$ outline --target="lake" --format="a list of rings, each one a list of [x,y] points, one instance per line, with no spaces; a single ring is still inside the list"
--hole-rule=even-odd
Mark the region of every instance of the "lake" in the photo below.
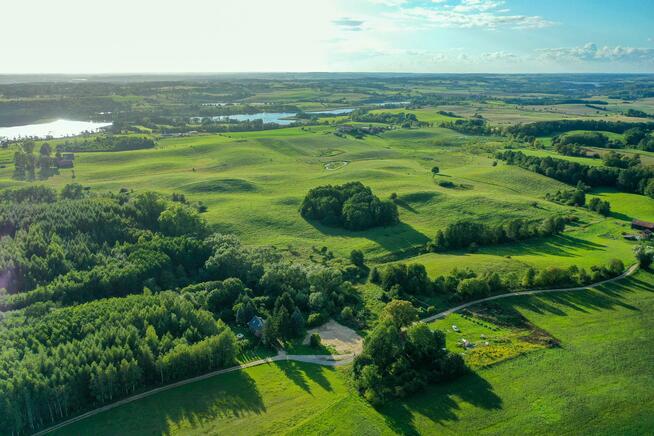
[[[48,123],[33,124],[7,127],[0,127],[0,138],[10,139],[31,138],[29,137],[42,138],[51,137],[58,138],[78,135],[85,132],[96,132],[103,128],[111,125],[113,123],[101,122],[74,121],[61,119]]]
[[[246,121],[252,121],[260,119],[265,123],[275,123],[281,125],[289,125],[298,121],[295,117],[298,113],[286,112],[258,112],[260,113],[248,114],[239,114],[220,116],[208,117],[215,121],[223,121],[229,119],[241,122]],[[307,114],[316,115],[340,115],[349,113],[354,110],[351,108],[343,108],[339,109],[306,112]],[[191,121],[196,122],[200,122],[203,117],[191,117]]]

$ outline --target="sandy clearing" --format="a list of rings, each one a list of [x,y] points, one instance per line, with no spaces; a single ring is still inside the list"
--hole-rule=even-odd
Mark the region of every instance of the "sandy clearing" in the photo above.
[[[332,320],[318,327],[308,330],[306,336],[302,342],[308,345],[310,336],[314,333],[318,333],[323,344],[333,347],[338,353],[345,354],[351,353],[360,354],[363,347],[363,338],[353,330]]]

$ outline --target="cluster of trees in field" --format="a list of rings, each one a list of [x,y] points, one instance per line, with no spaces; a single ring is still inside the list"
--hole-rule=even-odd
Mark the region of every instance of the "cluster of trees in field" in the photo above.
[[[558,143],[563,146],[568,145],[572,145],[589,147],[608,148],[620,148],[625,147],[623,143],[619,141],[610,140],[607,136],[601,133],[593,131],[588,132],[572,132],[561,135],[554,136],[552,139],[552,143],[555,147]]]
[[[561,159],[553,158],[549,156],[545,157],[529,156],[519,151],[505,150],[497,152],[496,157],[512,165],[517,165],[521,167],[575,186],[580,182],[591,187],[615,187],[622,191],[648,195],[654,197],[654,169],[640,165],[627,168],[604,167],[590,166]]]
[[[154,148],[156,144],[154,140],[148,137],[142,136],[108,135],[104,135],[93,138],[84,138],[80,140],[67,140],[57,145],[57,152],[89,152],[94,151],[98,152],[115,151],[123,151],[143,149]]]
[[[611,150],[603,155],[602,158],[603,161],[606,166],[620,168],[624,169],[641,165],[641,160],[639,154],[632,155],[622,154]]]
[[[586,193],[584,188],[580,186],[574,189],[559,190],[554,193],[547,193],[545,197],[547,200],[566,205],[582,207],[586,205]],[[593,197],[588,203],[587,206],[589,210],[593,211],[605,216],[609,216],[611,208],[610,203],[597,197]]]
[[[421,127],[428,125],[429,124],[418,120],[415,114],[402,112],[396,113],[386,112],[372,113],[364,109],[357,109],[350,114],[350,120],[357,122],[380,123],[398,125],[404,128]]]
[[[648,129],[641,127],[635,127],[628,130],[624,133],[624,140],[626,145],[632,147],[640,149],[646,151],[654,151],[654,135],[652,132],[653,129]]]
[[[486,122],[486,120],[480,117],[468,119],[457,119],[453,121],[441,123],[441,126],[461,133],[472,135],[491,135],[496,132]]]
[[[380,321],[365,339],[362,353],[354,359],[353,374],[355,385],[362,396],[373,405],[379,405],[396,398],[401,398],[423,389],[430,384],[453,379],[465,373],[467,368],[461,355],[447,351],[444,333],[437,330],[433,331],[424,323],[411,324],[417,320],[417,311],[409,301],[395,300],[386,305],[381,315]]]
[[[581,286],[618,276],[624,271],[624,264],[619,259],[613,259],[606,265],[594,266],[588,271],[573,265],[568,268],[550,267],[542,269],[529,268],[524,274],[489,272],[478,274],[468,269],[455,269],[450,274],[438,276],[431,281],[423,264],[414,264],[394,263],[381,269],[373,268],[370,278],[371,282],[379,285],[384,291],[383,300],[403,299],[414,300],[416,296],[445,295],[455,300],[470,300],[504,292],[516,290],[574,286]],[[426,315],[432,314],[428,310]]]
[[[624,114],[629,117],[646,118],[654,118],[654,115],[652,114],[647,113],[643,111],[630,108]]]
[[[638,245],[634,247],[634,254],[638,263],[641,268],[647,269],[651,266],[654,261],[654,245],[650,242],[643,242]]]
[[[20,180],[35,180],[38,174],[38,179],[46,179],[53,175],[58,173],[58,160],[61,156],[58,151],[54,157],[52,148],[49,143],[45,142],[39,148],[38,153],[34,153],[36,146],[35,142],[31,140],[25,140],[18,145],[13,157],[14,167],[14,171],[13,178]]]
[[[563,155],[567,156],[586,157],[599,157],[599,154],[595,153],[593,155],[589,155],[585,149],[578,145],[574,144],[564,144],[560,142],[555,142],[557,143],[553,143],[553,147],[556,152]]]
[[[514,242],[536,237],[548,236],[561,233],[570,219],[558,216],[553,216],[540,221],[535,221],[517,218],[495,225],[465,220],[461,220],[450,224],[443,230],[438,230],[433,241],[429,243],[427,248],[431,251],[441,251],[450,249],[469,248],[485,245],[493,245]]]
[[[143,389],[233,365],[239,349],[234,333],[221,321],[216,321],[210,312],[198,308],[181,296],[172,292],[164,292],[157,295],[134,295],[124,298],[106,299],[72,307],[56,309],[51,302],[38,303],[25,310],[6,314],[0,320],[0,433],[8,435],[30,433],[90,408],[109,403]]]
[[[397,205],[390,201],[383,201],[373,194],[370,188],[359,182],[351,182],[343,185],[327,185],[314,188],[309,191],[301,204],[300,213],[306,220],[316,220],[326,225],[343,227],[350,230],[363,230],[378,226],[396,225],[399,221],[399,215]]]

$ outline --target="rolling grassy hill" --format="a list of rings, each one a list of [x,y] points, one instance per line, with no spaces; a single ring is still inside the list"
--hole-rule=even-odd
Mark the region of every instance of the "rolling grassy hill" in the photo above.
[[[308,249],[312,246],[326,246],[339,256],[347,256],[352,249],[361,249],[372,262],[393,260],[417,254],[439,229],[459,219],[498,222],[512,218],[542,219],[555,213],[568,213],[571,208],[544,201],[544,194],[566,187],[562,183],[528,171],[500,163],[495,166],[489,152],[499,145],[496,138],[469,137],[443,128],[399,129],[360,139],[333,135],[334,127],[311,127],[162,139],[154,149],[123,152],[77,153],[75,163],[75,181],[99,190],[117,190],[124,187],[138,191],[153,190],[166,194],[182,193],[192,200],[204,202],[209,208],[205,216],[216,231],[234,233],[249,244]],[[318,185],[343,183],[357,179],[370,187],[382,199],[396,192],[402,222],[398,226],[351,232],[305,221],[298,213],[299,205],[308,190]],[[626,242],[616,251],[617,241],[605,241],[600,248],[594,246],[598,231],[578,231],[574,236],[589,243],[579,245],[576,251],[587,249],[596,263],[603,263],[612,251],[620,256],[628,251]],[[60,174],[45,182],[59,187],[72,181],[72,170],[62,170]],[[0,169],[0,184],[7,185],[18,183],[11,179],[11,165]],[[569,265],[570,257],[564,253],[550,252],[549,262]],[[596,223],[601,218],[584,210],[575,210],[584,223]],[[484,261],[485,252],[472,256],[471,266]],[[455,188],[439,187],[438,181],[453,181]],[[439,166],[442,173],[434,178],[430,172],[431,166]],[[629,208],[629,202],[621,201],[613,209]],[[625,219],[637,212],[627,211],[615,218]],[[647,205],[654,202],[643,197],[640,201]],[[498,250],[496,257],[499,261],[505,254]]]

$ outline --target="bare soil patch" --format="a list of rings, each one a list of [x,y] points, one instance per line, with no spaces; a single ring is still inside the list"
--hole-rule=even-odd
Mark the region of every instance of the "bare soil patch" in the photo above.
[[[345,354],[353,353],[360,354],[363,347],[363,338],[350,328],[340,324],[333,320],[331,320],[326,323],[318,327],[308,330],[303,342],[303,344],[308,344],[310,336],[316,332],[321,338],[321,342],[325,345],[333,347],[338,353]]]

